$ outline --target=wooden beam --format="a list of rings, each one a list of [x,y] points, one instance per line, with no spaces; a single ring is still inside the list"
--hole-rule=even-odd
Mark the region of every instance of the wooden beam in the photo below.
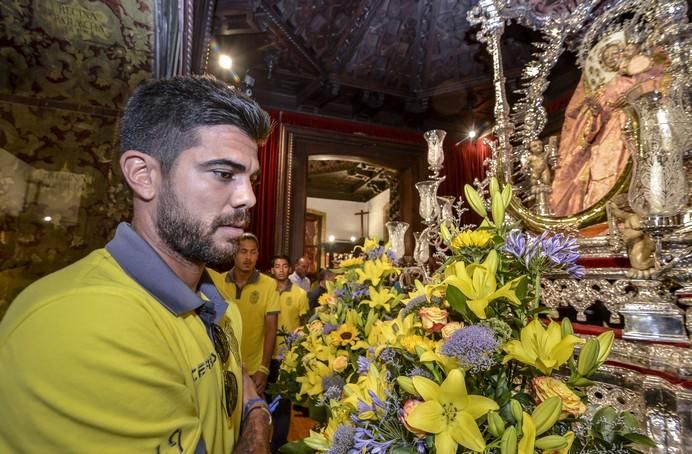
[[[343,34],[336,47],[336,51],[333,58],[334,64],[332,65],[334,73],[342,73],[349,62],[357,50],[376,12],[380,7],[383,0],[364,0],[363,5],[350,23],[348,32]]]

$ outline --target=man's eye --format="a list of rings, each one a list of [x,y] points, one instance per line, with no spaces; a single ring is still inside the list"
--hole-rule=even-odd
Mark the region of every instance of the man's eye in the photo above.
[[[234,174],[231,172],[219,170],[215,170],[213,171],[212,171],[214,175],[224,180],[230,180],[233,178]]]

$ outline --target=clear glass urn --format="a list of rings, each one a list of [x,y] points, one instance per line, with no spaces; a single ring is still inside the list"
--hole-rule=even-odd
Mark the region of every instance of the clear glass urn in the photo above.
[[[394,221],[390,221],[385,224],[388,231],[391,248],[399,261],[404,257],[405,251],[405,234],[410,225],[406,222]]]
[[[424,137],[428,145],[427,159],[430,170],[436,175],[439,173],[443,166],[444,156],[443,143],[446,135],[446,131],[437,129],[424,132]]]
[[[440,181],[436,180],[427,180],[416,183],[415,186],[418,191],[420,196],[419,213],[425,223],[431,223],[435,218],[439,212],[439,206],[437,200],[437,192]]]
[[[430,247],[428,242],[426,232],[414,232],[415,246],[413,256],[413,258],[417,265],[424,266],[428,261],[430,256],[429,252]]]
[[[664,217],[673,216],[684,210],[687,202],[687,182],[683,159],[683,155],[690,143],[690,124],[682,107],[671,98],[662,95],[658,92],[653,92],[630,102],[636,112],[639,122],[639,140],[641,145],[633,157],[634,167],[628,194],[630,206],[638,214],[644,217],[651,216]]]

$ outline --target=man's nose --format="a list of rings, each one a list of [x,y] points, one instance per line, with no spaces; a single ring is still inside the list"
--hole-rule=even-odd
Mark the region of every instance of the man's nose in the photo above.
[[[251,181],[250,182],[249,178],[244,180],[241,184],[235,187],[233,192],[231,195],[231,203],[234,209],[243,208],[248,209],[252,207],[256,204],[256,198]]]

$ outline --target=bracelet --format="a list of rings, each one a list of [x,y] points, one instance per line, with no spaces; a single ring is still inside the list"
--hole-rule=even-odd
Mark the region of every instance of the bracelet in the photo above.
[[[262,373],[268,376],[270,372],[269,368],[263,365],[260,365],[257,370],[257,371]]]
[[[272,416],[268,409],[267,410],[266,406],[260,405],[256,405],[249,409],[247,416],[249,416],[249,415],[253,410],[258,409],[262,411],[267,415],[268,419],[268,425],[271,426],[272,424]]]
[[[272,420],[271,414],[268,409],[266,401],[264,399],[257,397],[259,398],[254,398],[249,400],[244,406],[242,420],[245,421],[251,412],[256,409],[260,409],[267,413],[269,420],[270,425]]]

